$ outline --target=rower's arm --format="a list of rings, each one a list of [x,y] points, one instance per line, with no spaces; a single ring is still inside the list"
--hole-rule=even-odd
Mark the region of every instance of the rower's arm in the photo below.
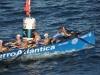
[[[35,37],[33,40],[30,40],[28,41],[35,42]]]
[[[40,44],[45,45],[45,42],[40,42]]]
[[[48,44],[50,40],[47,40],[43,42],[39,42],[41,43],[39,44],[46,45]]]
[[[20,41],[15,41],[17,42],[10,42],[7,44],[14,45],[19,45],[20,43]]]
[[[26,43],[21,46],[16,46],[14,47],[21,48],[27,48],[27,44]]]
[[[9,42],[8,44],[12,45],[16,45],[18,43],[16,42]]]
[[[27,48],[28,47],[27,43],[26,43],[22,45],[21,48]]]

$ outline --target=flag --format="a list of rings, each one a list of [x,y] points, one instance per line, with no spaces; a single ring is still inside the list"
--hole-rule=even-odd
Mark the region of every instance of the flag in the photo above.
[[[26,15],[29,16],[30,14],[30,0],[26,0],[26,3],[24,9],[26,11]]]

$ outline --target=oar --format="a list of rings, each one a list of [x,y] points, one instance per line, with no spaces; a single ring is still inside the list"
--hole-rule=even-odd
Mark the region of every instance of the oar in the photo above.
[[[86,42],[86,43],[91,45],[94,46],[96,47],[94,48],[100,48],[99,46],[96,46],[96,45],[89,42],[85,40],[80,37],[79,38],[79,34],[89,31],[94,30],[96,29],[91,29],[87,30],[84,30],[73,34],[76,34],[74,36],[78,37],[78,38],[84,42]],[[69,29],[68,31],[70,31]]]
[[[85,32],[93,30],[96,30],[94,29],[90,29],[86,30],[83,30],[79,32],[74,33],[77,35],[78,35]],[[74,31],[72,30],[66,30],[69,32]]]
[[[84,42],[93,46],[96,48],[100,48],[99,46],[96,46],[96,45],[89,42],[80,37],[79,34],[81,34],[81,33],[93,30],[95,29],[89,29],[91,30],[86,30],[76,33],[75,34],[76,38],[77,37]]]
[[[9,63],[4,67],[4,69],[9,68],[10,65],[14,62],[21,56],[22,56],[22,53],[23,55],[25,51],[26,52],[29,48],[30,50],[31,45],[30,47],[26,49],[19,55]]]
[[[99,46],[96,46],[96,45],[89,42],[77,36],[78,38],[84,42],[86,42],[86,43],[91,45],[95,47],[96,48],[100,48]]]
[[[94,46],[95,46],[95,45],[81,38],[79,35],[80,34],[84,32],[90,31],[95,29],[91,29],[89,30],[84,30],[77,33],[74,33],[76,37],[77,37],[84,42],[86,42],[86,43],[91,45]]]
[[[93,46],[95,46],[95,45],[81,38],[79,35],[80,34],[84,32],[90,31],[95,29],[90,29],[88,30],[84,30],[77,33],[74,33],[76,37],[77,37],[84,42]]]
[[[78,38],[84,42],[93,46],[95,46],[95,44],[93,44],[83,39],[77,35],[76,35]]]

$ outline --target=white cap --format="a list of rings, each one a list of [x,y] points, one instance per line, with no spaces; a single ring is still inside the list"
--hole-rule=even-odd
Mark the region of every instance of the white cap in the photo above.
[[[3,42],[1,39],[0,42]]]
[[[48,36],[48,33],[45,33],[44,36]]]
[[[18,34],[15,36],[22,37],[20,36],[22,35]]]

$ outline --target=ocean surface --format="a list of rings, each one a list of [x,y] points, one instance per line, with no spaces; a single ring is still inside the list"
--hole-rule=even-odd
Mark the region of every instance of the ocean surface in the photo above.
[[[45,34],[43,33],[48,33],[50,37],[51,37],[59,31],[60,27],[61,26],[65,26],[68,30],[79,31],[91,29],[95,29],[95,34],[96,46],[99,46],[94,49],[90,49],[84,50],[77,52],[68,53],[62,54],[52,55],[32,56],[30,59],[20,58],[11,65],[10,66],[7,70],[5,70],[1,69],[11,61],[11,60],[4,61],[0,61],[0,75],[100,75],[100,32],[100,0],[31,0],[31,17],[34,17],[36,20],[36,28],[40,35],[42,36]],[[0,39],[4,41],[4,43],[10,41],[14,41],[15,39],[16,34],[21,34],[22,36],[23,20],[26,17],[24,9],[25,1],[26,0],[0,0]]]

